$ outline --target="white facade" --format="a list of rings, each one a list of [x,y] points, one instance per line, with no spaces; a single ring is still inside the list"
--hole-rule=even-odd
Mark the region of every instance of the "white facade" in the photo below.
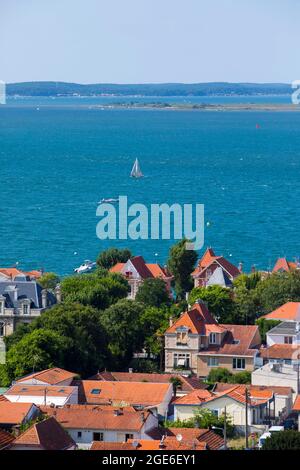
[[[27,403],[33,403],[39,406],[49,406],[53,405],[61,407],[67,404],[78,404],[78,387],[72,387],[73,390],[68,394],[60,395],[49,395],[37,394],[35,395],[33,390],[31,395],[25,394],[12,394],[4,393],[4,395],[10,402]]]
[[[251,381],[252,385],[273,386],[291,387],[293,391],[293,398],[295,398],[297,391],[297,371],[293,365],[288,365],[284,364],[276,366],[272,364],[265,364],[264,366],[252,372],[251,377]]]

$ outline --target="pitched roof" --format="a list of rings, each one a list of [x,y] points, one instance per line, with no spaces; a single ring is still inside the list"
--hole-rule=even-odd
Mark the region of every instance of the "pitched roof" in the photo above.
[[[158,440],[134,439],[129,440],[125,443],[119,442],[93,442],[90,450],[94,451],[115,450],[126,450],[130,451],[137,450],[149,451],[154,450],[158,451],[175,450],[196,450],[194,451],[206,450],[206,442],[200,442],[196,439],[189,443],[178,442],[176,438],[171,438],[167,437],[162,440],[164,441]]]
[[[177,399],[173,401],[173,404],[179,405],[184,404],[197,404],[201,403],[213,395],[210,391],[206,390],[195,390],[184,396],[176,398]]]
[[[300,395],[297,395],[293,405],[293,411],[299,411],[300,413]]]
[[[232,282],[229,278],[225,271],[220,267],[217,267],[213,272],[206,284],[208,286],[218,285],[224,287],[230,287],[232,286]]]
[[[274,393],[276,395],[289,395],[291,394],[293,390],[291,387],[277,386],[271,386],[253,385],[249,385],[247,386],[251,396],[255,396],[260,395],[262,391],[266,391]],[[234,384],[217,382],[214,387],[213,389],[214,393],[221,393],[238,385],[245,386],[242,384]]]
[[[187,327],[190,333],[195,334],[204,334],[208,324],[212,326],[216,332],[224,330],[217,322],[213,317],[204,303],[199,302],[194,304],[191,310],[184,312],[175,322],[175,323],[166,330],[165,334],[176,333],[177,328],[182,327]]]
[[[263,316],[262,318],[278,320],[286,321],[284,320],[293,321],[300,320],[300,302],[288,302],[268,314]]]
[[[275,264],[272,272],[284,271],[288,272],[296,270],[298,267],[299,269],[299,263],[287,261],[287,259],[285,258],[278,258]]]
[[[21,383],[28,380],[33,379],[39,381],[44,382],[50,385],[55,385],[60,383],[63,381],[76,377],[78,374],[56,367],[48,369],[33,373],[23,377],[18,380],[17,379],[17,383]]]
[[[153,439],[160,439],[164,436],[167,436],[169,438],[176,438],[177,434],[182,436],[182,442],[187,442],[191,443],[195,438],[200,442],[205,442],[209,450],[215,450],[219,449],[224,446],[224,439],[213,431],[208,429],[192,428],[177,428],[173,427],[165,428],[160,427],[154,429],[147,432],[147,435]]]
[[[6,401],[0,401],[0,424],[12,424],[10,425],[22,424],[22,423],[30,411],[32,407],[32,403],[18,403]]]
[[[24,385],[16,383],[9,388],[5,393],[5,396],[9,395],[28,396],[43,396],[46,394],[47,397],[51,396],[52,397],[66,397],[72,394],[75,388],[72,386],[65,386],[43,385],[36,385],[26,384]]]
[[[274,344],[270,346],[262,348],[259,350],[260,354],[261,357],[265,359],[289,359],[287,360],[294,359],[292,358],[297,359],[297,357],[300,353],[300,345],[284,344]]]
[[[257,354],[258,349],[256,349],[259,345],[255,344],[255,340],[258,336],[259,329],[257,325],[242,325],[220,324],[220,327],[226,330],[226,333],[222,341],[221,345],[209,345],[206,349],[199,352],[198,354],[199,356],[206,355],[230,355],[249,356],[253,356]]]
[[[183,385],[180,387],[180,391],[185,392],[189,392],[195,389],[204,389],[209,386],[196,377],[186,377],[179,374],[171,374],[149,373],[127,372],[112,372],[104,371],[98,373],[90,378],[89,380],[121,381],[134,382],[166,383],[170,383],[170,379],[175,377],[180,379]]]
[[[83,403],[88,403],[103,404],[108,403],[126,406],[130,405],[155,406],[163,402],[167,393],[172,385],[168,383],[155,383],[133,382],[103,381],[84,380],[78,381],[79,389],[79,400]]]
[[[171,278],[172,276],[167,270],[167,269],[158,264],[152,263],[145,263],[143,256],[137,256],[130,259],[130,261],[133,265],[136,270],[143,279],[150,278]],[[110,272],[121,273],[126,263],[118,263],[111,268],[110,267]]]
[[[57,421],[52,417],[51,417],[43,421],[33,424],[31,427],[15,439],[12,447],[17,446],[28,446],[30,447],[35,446],[44,450],[64,450],[69,448],[75,446],[75,442]]]
[[[0,268],[0,274],[2,274],[8,278],[9,279],[13,279],[16,277],[21,276],[19,275],[28,277],[32,279],[36,279],[40,278],[43,274],[42,271],[34,270],[33,270],[29,272],[22,271],[16,268]]]
[[[1,429],[0,430],[0,450],[2,450],[10,446],[12,442],[13,442],[15,438],[9,433]]]
[[[191,275],[194,277],[206,277],[205,273],[209,267],[212,270],[220,267],[226,271],[224,272],[228,274],[233,278],[241,274],[238,268],[231,263],[222,256],[216,256],[212,249],[208,248],[201,259],[199,260],[198,265]]]
[[[137,432],[140,430],[150,415],[150,412],[137,411],[132,407],[117,408],[108,406],[82,405],[68,406],[68,405],[62,408],[40,407],[42,412],[54,417],[65,429],[94,429],[117,430],[125,430]]]
[[[32,308],[42,308],[42,287],[34,280],[15,280],[17,281],[9,280],[0,280],[0,296],[3,296],[5,299],[5,303],[6,307],[11,308],[19,308],[24,300],[28,299]],[[48,305],[53,305],[56,301],[55,295],[48,291],[47,292],[47,297]]]

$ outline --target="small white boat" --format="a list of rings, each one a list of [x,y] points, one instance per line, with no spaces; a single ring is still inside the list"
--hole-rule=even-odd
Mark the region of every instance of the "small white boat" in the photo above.
[[[144,176],[140,168],[139,162],[137,158],[136,159],[134,163],[133,167],[131,171],[130,176],[134,178],[140,178]]]
[[[93,262],[89,260],[85,260],[79,267],[74,269],[74,272],[81,274],[85,273],[90,272],[96,267],[96,262]]]
[[[105,198],[101,199],[98,203],[98,204],[107,203],[115,203],[119,202],[119,198]]]

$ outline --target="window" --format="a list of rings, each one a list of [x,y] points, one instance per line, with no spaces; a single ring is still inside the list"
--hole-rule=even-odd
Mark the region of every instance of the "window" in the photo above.
[[[210,333],[209,338],[209,343],[212,344],[217,344],[217,334],[215,333]]]
[[[77,432],[77,437],[80,438],[82,437],[82,432],[80,431]]]
[[[174,368],[179,368],[188,369],[190,366],[190,354],[184,354],[186,353],[179,354],[181,353],[174,353]]]
[[[28,304],[23,304],[23,315],[28,315],[30,312],[30,308]]]
[[[93,435],[93,441],[103,441],[104,439],[103,433],[101,432],[94,432]]]
[[[218,417],[219,415],[219,410],[217,409],[211,409],[211,413],[215,416]]]
[[[188,337],[187,332],[177,332],[177,345],[186,345],[187,343]]]
[[[127,442],[127,440],[132,439],[134,439],[134,435],[129,433],[127,434],[125,434],[125,442]]]
[[[233,369],[245,369],[245,359],[243,358],[233,358]]]
[[[3,337],[5,332],[5,326],[4,322],[0,322],[0,337]]]
[[[100,389],[92,389],[91,392],[91,394],[95,395],[99,395],[101,391]]]
[[[292,344],[293,342],[293,337],[291,336],[285,336],[284,339],[284,343],[287,344]]]
[[[5,302],[6,301],[2,300],[0,302],[0,314],[3,315],[4,315]]]
[[[218,367],[219,365],[219,361],[217,357],[209,357],[208,360],[208,366],[211,367]]]

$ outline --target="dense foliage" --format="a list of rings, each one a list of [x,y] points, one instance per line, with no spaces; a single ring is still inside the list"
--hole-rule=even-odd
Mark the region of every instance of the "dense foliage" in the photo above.
[[[235,373],[236,374],[231,373],[228,369],[219,367],[210,370],[210,372],[207,378],[207,381],[212,384],[218,382],[234,384],[236,383],[239,384],[250,384],[251,382],[251,372],[247,371],[243,371]]]
[[[266,439],[263,445],[262,450],[300,450],[300,432],[291,430],[287,430],[285,431],[273,432],[270,437]]]
[[[197,259],[197,253],[193,250],[186,250],[186,244],[187,240],[183,239],[176,244],[170,249],[168,263],[167,263],[169,271],[173,274],[176,294],[179,299],[184,299],[186,293],[192,289],[193,285],[193,281],[191,275],[194,269]]]
[[[126,263],[132,256],[131,252],[127,249],[110,248],[100,253],[97,259],[97,265],[102,268],[109,269],[118,263]]]
[[[149,306],[158,307],[165,305],[170,303],[170,296],[166,288],[166,284],[162,279],[158,278],[149,278],[144,280],[143,284],[140,286],[136,296],[137,301]]]

